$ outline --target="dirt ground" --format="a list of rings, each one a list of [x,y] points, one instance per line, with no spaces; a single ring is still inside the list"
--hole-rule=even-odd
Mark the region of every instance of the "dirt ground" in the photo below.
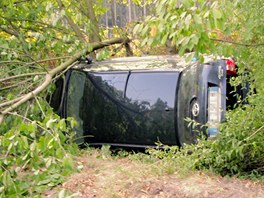
[[[88,156],[86,157],[78,157],[76,160],[82,168],[81,171],[70,176],[61,186],[46,193],[43,197],[58,197],[58,193],[63,189],[65,189],[70,197],[79,197],[86,198],[97,197],[101,198],[116,197],[150,198],[154,197],[161,198],[242,198],[264,198],[264,183],[255,182],[250,180],[242,180],[234,178],[227,178],[199,172],[192,173],[188,173],[183,176],[177,173],[171,174],[162,174],[158,173],[157,168],[153,170],[153,165],[127,159],[127,158],[118,159],[106,158],[100,158],[92,156]]]

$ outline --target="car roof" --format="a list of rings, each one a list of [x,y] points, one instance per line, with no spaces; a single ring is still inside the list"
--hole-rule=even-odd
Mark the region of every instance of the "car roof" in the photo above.
[[[109,60],[92,62],[91,64],[84,63],[80,63],[76,65],[72,68],[77,69],[78,69],[86,71],[93,71],[97,72],[102,71],[117,71],[146,70],[169,71],[181,71],[185,69],[185,68],[189,66],[198,64],[198,60],[193,60],[186,62],[186,57],[187,59],[188,54],[187,54],[182,57],[178,55],[174,55],[152,56],[130,57],[115,58]],[[204,63],[214,61],[213,56],[205,56]]]

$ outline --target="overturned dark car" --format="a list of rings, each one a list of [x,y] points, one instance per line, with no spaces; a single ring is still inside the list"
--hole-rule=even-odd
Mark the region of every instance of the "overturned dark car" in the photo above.
[[[232,107],[236,102],[236,97],[233,96],[234,92],[244,98],[249,89],[238,87],[234,88],[229,85],[228,79],[236,75],[236,65],[232,59],[214,59],[208,56],[201,65],[196,59],[186,63],[184,57],[174,56],[149,56],[145,57],[135,57],[121,58],[88,64],[80,62],[67,72],[64,77],[59,79],[56,83],[57,88],[52,97],[51,105],[62,118],[71,117],[77,119],[78,125],[75,129],[76,133],[76,140],[77,144],[102,145],[107,144],[112,146],[139,147],[155,146],[157,142],[167,145],[177,145],[181,146],[185,143],[194,143],[199,135],[203,134],[208,138],[214,137],[218,132],[219,123],[225,120],[225,113],[228,106]],[[198,124],[190,124],[190,120]]]

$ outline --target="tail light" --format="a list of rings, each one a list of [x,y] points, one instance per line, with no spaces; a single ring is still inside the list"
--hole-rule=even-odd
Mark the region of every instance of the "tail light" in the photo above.
[[[230,76],[235,75],[236,75],[236,66],[234,60],[230,58],[231,59],[227,59],[226,62],[226,67],[227,75],[232,75]]]

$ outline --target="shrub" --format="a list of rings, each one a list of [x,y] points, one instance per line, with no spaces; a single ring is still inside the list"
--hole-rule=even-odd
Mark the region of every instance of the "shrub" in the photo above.
[[[71,140],[72,135],[71,128],[74,124],[73,119],[67,119],[67,121],[71,127],[67,127],[65,119],[61,119],[56,115],[50,112],[48,113],[43,121],[31,121],[26,118],[18,117],[12,118],[17,125],[13,125],[8,131],[0,136],[0,197],[12,197],[33,196],[39,194],[48,187],[55,186],[61,183],[64,177],[74,170],[72,156],[76,151],[77,147]]]

